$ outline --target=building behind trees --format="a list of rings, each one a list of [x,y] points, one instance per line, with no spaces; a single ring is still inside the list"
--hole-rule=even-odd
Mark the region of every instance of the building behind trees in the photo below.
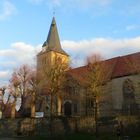
[[[43,96],[43,100],[42,104],[39,109],[44,112],[46,116],[51,114],[50,113],[53,105],[53,111],[55,115],[75,116],[90,115],[95,115],[95,97],[98,98],[98,113],[100,117],[108,116],[125,115],[135,115],[139,113],[140,103],[140,78],[139,74],[140,70],[138,67],[130,66],[129,63],[137,65],[140,65],[140,52],[124,56],[116,57],[111,59],[105,60],[98,60],[84,66],[76,68],[69,68],[69,55],[62,49],[57,29],[55,18],[53,17],[49,32],[47,39],[42,46],[42,50],[37,56],[37,71],[38,89],[38,93]],[[100,87],[100,93],[97,95],[95,95],[95,90],[91,92],[89,89],[89,83],[91,83],[89,77],[93,77],[95,81],[92,81],[93,85],[96,85],[96,89]],[[95,79],[95,74],[99,73],[99,71],[102,71],[102,76],[99,80]],[[95,67],[98,64],[101,68],[96,71]],[[91,69],[91,64],[93,68]]]

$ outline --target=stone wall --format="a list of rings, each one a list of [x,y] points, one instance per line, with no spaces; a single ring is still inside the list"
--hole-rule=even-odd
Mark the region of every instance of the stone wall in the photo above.
[[[94,130],[94,121],[93,117],[68,117],[70,118],[62,117],[55,117],[51,120],[53,121],[50,121],[50,118],[29,118],[8,119],[1,119],[0,122],[0,136],[14,136],[19,135],[17,136],[24,135],[49,135],[51,134],[50,129],[52,126],[52,133],[55,134],[76,133],[74,132],[93,132]]]
[[[87,116],[83,117],[72,117],[68,118],[64,117],[54,117],[50,124],[50,118],[30,118],[10,119],[1,119],[0,122],[0,136],[6,136],[4,137],[10,136],[8,137],[14,136],[18,136],[37,135],[42,135],[46,136],[53,135],[57,135],[69,133],[76,133],[78,132],[95,134],[95,121],[93,117],[92,116],[86,117]],[[140,133],[140,121],[139,117],[118,117],[120,118],[116,118],[108,120],[99,120],[97,124],[99,136],[100,135],[104,134],[115,135],[116,131],[115,125],[116,126],[117,125],[117,121],[122,121],[124,130],[123,130],[125,134],[130,134],[130,131],[132,134],[136,133]],[[52,129],[52,133],[51,131]]]
[[[115,109],[122,109],[123,95],[123,89],[122,91],[123,87],[123,83],[126,79],[130,79],[133,83],[135,91],[134,94],[135,94],[135,98],[138,105],[139,104],[140,106],[140,93],[139,95],[140,87],[139,83],[140,79],[140,76],[136,75],[132,75],[130,76],[126,76],[118,78],[116,78],[111,81],[112,87],[112,91],[113,107]]]

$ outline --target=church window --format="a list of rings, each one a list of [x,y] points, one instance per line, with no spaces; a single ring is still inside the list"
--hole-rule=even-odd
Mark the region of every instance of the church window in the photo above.
[[[130,79],[126,79],[123,83],[123,90],[122,88],[123,92],[123,99],[122,110],[124,115],[133,115],[137,113],[138,111],[138,107],[135,100],[135,95],[134,93],[135,91],[133,83]]]
[[[77,89],[75,87],[67,86],[66,89],[66,93],[71,94],[69,95],[75,94],[73,95],[77,94]]]
[[[78,88],[76,86],[74,89],[74,94],[77,95],[78,93]]]
[[[88,98],[87,101],[87,107],[90,108],[94,108],[94,104],[95,102],[93,98]]]
[[[66,93],[70,94],[71,90],[71,88],[72,87],[68,86],[66,88]]]

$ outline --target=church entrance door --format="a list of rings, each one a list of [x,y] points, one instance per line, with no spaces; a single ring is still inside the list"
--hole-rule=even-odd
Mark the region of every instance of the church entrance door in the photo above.
[[[65,101],[64,108],[64,115],[67,116],[71,116],[72,114],[72,107],[71,103],[67,101],[66,103]]]

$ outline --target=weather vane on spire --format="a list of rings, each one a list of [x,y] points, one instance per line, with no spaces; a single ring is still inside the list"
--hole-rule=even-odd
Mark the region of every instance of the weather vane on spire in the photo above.
[[[55,7],[53,7],[53,17],[55,17]]]

